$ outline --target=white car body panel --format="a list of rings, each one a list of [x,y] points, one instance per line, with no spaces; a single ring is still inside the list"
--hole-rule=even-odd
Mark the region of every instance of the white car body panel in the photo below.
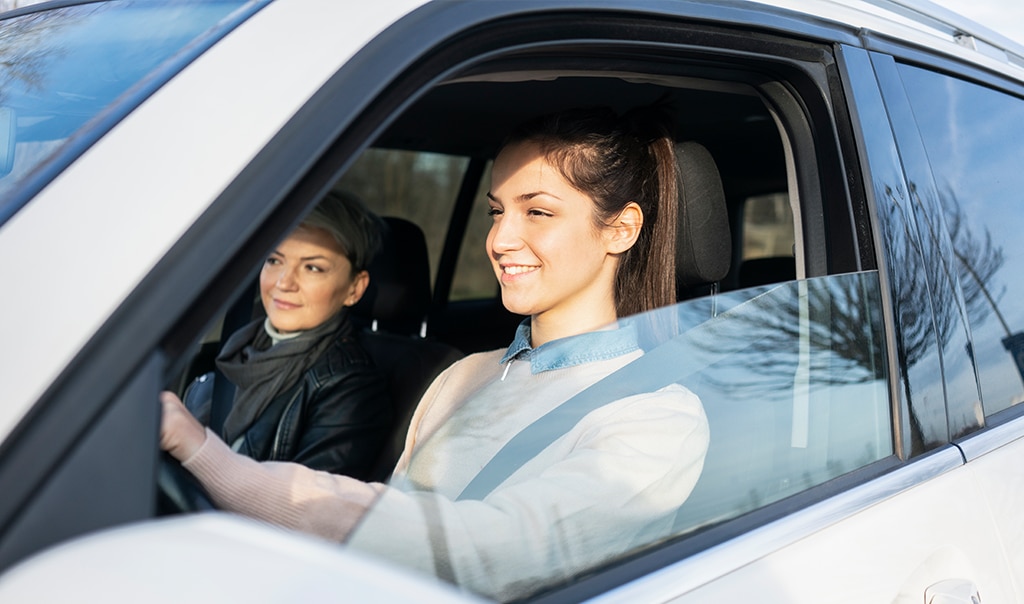
[[[0,258],[20,260],[5,263],[3,278],[10,284],[32,284],[31,292],[14,289],[0,301],[0,315],[10,318],[6,340],[30,344],[0,349],[0,382],[5,384],[4,402],[0,407],[0,441],[4,438],[149,271],[256,154],[341,65],[374,36],[417,4],[416,0],[361,6],[358,19],[352,17],[351,5],[330,0],[279,0],[262,9],[152,96],[84,154],[0,229]],[[39,279],[39,275],[52,270],[53,279]]]
[[[970,469],[963,467],[924,483],[775,552],[672,601],[676,602],[721,602],[740,601],[751,594],[759,594],[760,603],[885,602],[915,604],[923,601],[926,589],[952,577],[974,582],[984,602],[1014,602],[1010,570],[1001,551],[990,549],[997,540],[991,516],[984,512],[985,507]]]
[[[814,18],[821,18],[872,32],[877,32],[952,56],[1016,78],[1024,77],[1024,47],[1000,34],[926,0],[877,0],[873,1],[839,0],[751,0],[804,13]]]
[[[926,588],[952,577],[965,577],[973,583],[985,602],[1014,602],[1013,571],[1003,551],[989,546],[998,542],[997,527],[978,488],[976,470],[959,464],[959,451],[949,448],[909,467],[897,471],[691,557],[591,600],[602,604],[636,602],[738,602],[758,593],[757,602],[782,604],[836,602],[889,602],[907,604],[921,602]],[[991,458],[993,472],[1004,471],[1024,446],[1015,442],[1012,450]],[[922,482],[923,472],[935,475]]]
[[[408,602],[469,603],[480,601],[426,575],[416,575],[314,538],[302,536],[228,514],[212,513],[180,517],[110,530],[63,544],[23,563],[0,576],[0,601],[46,603],[81,601],[102,601],[112,604],[147,603],[154,604],[246,602],[252,604],[280,604],[298,602]]]

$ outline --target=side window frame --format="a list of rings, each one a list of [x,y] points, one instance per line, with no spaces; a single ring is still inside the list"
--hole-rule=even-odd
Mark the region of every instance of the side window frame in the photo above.
[[[905,209],[908,189],[890,125],[890,117],[884,104],[870,53],[864,49],[843,45],[836,45],[838,63],[844,73],[843,84],[855,129],[856,154],[862,171],[870,227],[874,238],[883,297],[883,312],[887,334],[893,413],[898,420],[895,433],[896,449],[900,458],[906,460],[949,444],[941,380],[941,371],[936,353],[927,355],[929,364],[913,372],[906,361],[939,348],[932,321],[930,305],[922,309],[919,301],[916,306],[905,282],[915,276],[905,272],[906,256],[917,257],[919,243],[905,235],[914,230],[907,226],[908,215]],[[927,401],[939,400],[939,407]]]
[[[795,139],[789,142],[796,148],[787,167],[800,194],[800,207],[808,219],[800,223],[810,258],[801,268],[808,276],[822,276],[852,270],[871,270],[875,262],[851,218],[851,193],[844,178],[832,178],[846,174],[841,136],[833,128],[836,121],[834,90],[834,64],[819,64],[822,52],[808,52],[807,44],[792,42],[792,57],[784,54],[761,54],[759,59],[750,58],[753,52],[764,53],[765,41],[753,41],[741,31],[722,33],[721,47],[712,46],[702,52],[718,53],[722,60],[770,67],[778,74],[775,81],[761,82],[766,102],[773,106],[780,129]],[[351,161],[399,112],[398,106],[411,102],[427,88],[427,75],[417,79],[419,90],[409,82],[390,91],[394,94],[375,100],[369,109],[351,122],[356,125],[341,134],[259,226],[258,234],[245,243],[236,260],[258,257],[337,177]],[[827,484],[815,486],[784,501],[770,504],[749,514],[620,565],[610,574],[601,574],[575,595],[595,592],[594,588],[608,582],[620,583],[658,567],[668,561],[696,553],[842,491],[891,469],[897,460],[890,458],[865,466]],[[243,283],[236,268],[226,283]],[[196,325],[204,322],[201,314],[189,323],[197,334]],[[781,53],[787,47],[784,41],[770,52]],[[434,57],[423,60],[433,66],[443,60]],[[313,116],[312,122],[324,119],[322,113]]]

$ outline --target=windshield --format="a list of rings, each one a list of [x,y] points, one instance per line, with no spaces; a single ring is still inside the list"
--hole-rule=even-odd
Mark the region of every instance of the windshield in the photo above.
[[[55,175],[193,57],[264,3],[248,0],[123,0],[80,4],[16,14],[0,22],[0,224],[4,223]]]
[[[516,600],[567,583],[663,542],[679,540],[891,456],[894,450],[878,274],[868,272],[817,278],[734,291],[623,319],[611,328],[554,341],[510,358],[504,350],[475,356],[449,370],[446,385],[469,384],[470,397],[425,397],[408,435],[413,456],[400,460],[391,481],[348,542],[354,547],[426,570],[472,591],[501,600]]]

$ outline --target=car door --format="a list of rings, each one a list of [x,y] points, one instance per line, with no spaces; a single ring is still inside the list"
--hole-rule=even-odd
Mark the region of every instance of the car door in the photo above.
[[[1021,83],[966,67],[880,57],[874,59],[889,111],[900,118],[893,120],[908,178],[926,210],[931,231],[947,237],[948,274],[956,287],[950,289],[947,299],[969,327],[967,342],[957,338],[948,343],[950,351],[972,362],[946,368],[950,431],[978,481],[976,487],[993,516],[1011,566],[1010,577],[1021,577],[1019,533],[1020,484],[1014,467],[1021,450],[1022,410],[1024,387],[1020,350],[1021,326],[1017,270],[1023,252],[1017,236],[1021,177],[1014,163],[1022,133],[1020,126],[1024,113]]]
[[[540,33],[526,13],[492,43],[493,63],[469,58],[460,78],[427,92],[382,136],[385,143],[401,144],[402,123],[435,124],[420,117],[441,100],[468,113],[475,100],[510,98],[519,103],[583,94],[591,77],[607,99],[619,92],[607,73],[578,57],[613,47],[617,74],[632,83],[676,76],[695,78],[684,84],[731,92],[730,84],[753,84],[754,95],[769,108],[763,122],[750,115],[747,131],[727,130],[728,121],[690,131],[719,158],[727,195],[737,207],[757,168],[764,167],[774,188],[749,193],[782,193],[790,207],[795,237],[789,262],[794,274],[773,290],[741,288],[738,265],[719,286],[729,291],[679,304],[679,314],[688,317],[725,317],[729,337],[690,352],[696,357],[711,352],[706,370],[682,382],[700,396],[711,422],[712,442],[700,483],[679,510],[674,536],[613,557],[605,563],[530,594],[539,601],[592,599],[615,601],[734,601],[755,597],[767,601],[918,601],[932,597],[1012,599],[1014,588],[995,523],[953,438],[978,427],[976,382],[961,376],[973,366],[965,351],[969,333],[957,280],[950,276],[952,254],[948,241],[932,236],[911,194],[870,55],[841,29],[779,26],[776,11],[707,9],[699,23],[682,9],[671,15],[547,14]],[[556,65],[535,79],[557,81],[564,57],[578,83],[546,86],[531,80],[530,67]],[[744,141],[753,153],[737,172],[737,141]],[[757,304],[770,291],[785,301],[765,310]],[[779,138],[743,139],[764,125]],[[713,104],[685,105],[698,114]],[[503,49],[502,43],[523,53],[526,59]],[[562,26],[576,37],[562,40]]]
[[[729,601],[755,591],[766,601],[939,601],[1016,600],[1019,574],[1019,519],[1009,508],[1019,505],[1020,484],[1007,462],[1019,455],[1021,426],[1015,403],[1020,400],[1020,375],[1013,349],[1016,307],[990,291],[1012,290],[1016,280],[1002,266],[1017,255],[1013,236],[998,236],[999,206],[1016,198],[1015,176],[999,160],[1019,144],[1020,98],[1002,93],[949,74],[963,69],[979,80],[1016,89],[1020,86],[951,63],[915,56],[944,66],[942,73],[895,59],[891,55],[839,47],[866,183],[873,206],[883,281],[887,286],[887,330],[899,362],[895,388],[905,433],[896,441],[907,461],[898,469],[703,555],[654,580],[669,595],[671,579],[730,564],[725,561],[745,546],[767,553],[750,564],[700,586],[672,601]],[[791,542],[785,539],[781,528],[803,516],[811,533]]]

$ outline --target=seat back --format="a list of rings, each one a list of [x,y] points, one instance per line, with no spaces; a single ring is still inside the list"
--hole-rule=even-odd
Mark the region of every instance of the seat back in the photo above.
[[[425,236],[416,224],[400,218],[386,217],[382,251],[369,267],[370,283],[364,296],[351,310],[353,319],[365,326],[359,333],[360,342],[386,379],[394,408],[394,431],[379,457],[372,479],[382,480],[388,477],[404,447],[405,437],[415,407],[428,386],[441,371],[464,355],[456,348],[427,338],[427,317],[431,300],[429,266]]]
[[[686,299],[705,294],[728,274],[731,264],[732,241],[725,196],[720,175],[713,158],[704,145],[689,141],[677,144],[675,149],[679,180],[679,211],[677,229],[676,256],[677,299]]]
[[[352,309],[353,318],[366,322],[369,329],[377,332],[426,337],[425,324],[431,301],[430,273],[425,236],[417,224],[401,218],[385,217],[382,249],[369,267],[370,282],[363,297]]]

